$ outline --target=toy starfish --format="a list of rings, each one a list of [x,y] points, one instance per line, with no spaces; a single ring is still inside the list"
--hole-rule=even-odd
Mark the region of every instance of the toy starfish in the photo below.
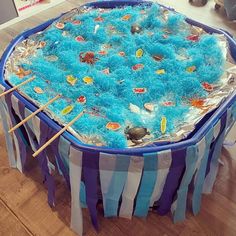
[[[22,78],[30,74],[32,72],[29,70],[25,70],[21,67],[19,67],[18,72],[17,70],[16,75],[20,78]]]

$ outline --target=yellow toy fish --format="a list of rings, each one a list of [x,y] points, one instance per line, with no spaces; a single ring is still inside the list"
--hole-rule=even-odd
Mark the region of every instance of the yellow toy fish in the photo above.
[[[93,78],[92,78],[88,76],[87,76],[83,78],[84,83],[89,84],[93,84]]]
[[[136,57],[138,58],[142,57],[144,52],[143,51],[142,49],[138,49],[136,52]]]
[[[167,120],[165,116],[163,116],[161,122],[161,133],[164,134],[165,134],[167,125]]]
[[[73,76],[74,75],[69,75],[65,78],[67,78],[67,82],[73,86],[74,86],[77,80],[78,79]]]
[[[160,75],[162,74],[165,74],[165,70],[164,69],[160,69],[155,72]]]
[[[67,115],[68,114],[73,110],[74,106],[70,105],[66,107],[61,111],[62,116],[63,115]]]

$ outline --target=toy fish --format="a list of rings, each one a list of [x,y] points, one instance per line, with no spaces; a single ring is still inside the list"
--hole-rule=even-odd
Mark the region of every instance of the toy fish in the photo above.
[[[124,16],[123,15],[122,20],[127,21],[130,19],[131,19],[131,15],[128,14]]]
[[[65,26],[65,24],[60,22],[57,22],[55,25],[55,27],[59,29],[63,29]]]
[[[134,87],[133,92],[137,94],[141,94],[146,93],[147,89],[145,88],[135,88]]]
[[[95,21],[98,22],[103,22],[105,20],[101,17],[97,17],[96,19],[95,17]]]
[[[136,71],[136,70],[140,70],[144,68],[144,65],[142,64],[137,64],[133,66],[132,69]]]
[[[143,51],[142,49],[138,49],[136,52],[136,57],[138,58],[142,57],[144,52]]]
[[[34,87],[34,91],[38,94],[43,94],[45,92],[39,87]]]
[[[187,38],[187,40],[195,42],[199,41],[199,36],[197,35],[189,35]]]
[[[79,42],[84,42],[85,40],[82,36],[78,36],[74,39]]]
[[[163,116],[161,120],[161,133],[164,134],[165,134],[167,125],[167,120],[165,116]]]
[[[101,50],[103,51],[99,51],[98,54],[101,55],[107,55],[107,51]]]
[[[196,72],[196,66],[191,66],[187,68],[186,71],[190,73],[194,72],[195,70]]]
[[[84,83],[89,84],[93,84],[93,78],[88,76],[87,76],[83,78]]]
[[[121,128],[121,125],[119,123],[115,122],[108,122],[106,125],[106,127],[107,129],[115,131]]]
[[[207,92],[209,92],[213,91],[214,88],[212,87],[214,86],[206,82],[204,82],[203,81],[202,86]]]
[[[18,72],[17,70],[16,75],[20,78],[22,78],[30,74],[31,74],[31,70],[24,70],[24,68],[20,67],[18,67]]]
[[[77,81],[77,77],[76,79],[73,75],[69,75],[65,78],[67,78],[67,82],[73,86],[74,86]]]
[[[68,114],[73,110],[74,106],[70,105],[66,107],[61,111],[62,116],[63,115],[67,115]]]
[[[156,74],[162,75],[160,74],[165,74],[165,70],[164,69],[160,69],[156,71]]]
[[[85,104],[86,102],[86,97],[84,96],[79,96],[81,97],[77,98],[77,101],[82,104]]]
[[[75,25],[80,25],[82,22],[79,20],[75,20],[71,23]]]

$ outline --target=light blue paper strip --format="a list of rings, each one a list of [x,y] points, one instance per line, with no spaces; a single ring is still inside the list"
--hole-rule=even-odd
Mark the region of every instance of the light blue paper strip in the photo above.
[[[130,219],[132,218],[134,204],[134,200],[138,190],[138,188],[140,184],[142,173],[144,163],[143,158],[143,156],[131,156],[130,159],[130,163],[128,171],[128,173],[126,181],[122,195],[121,208],[120,206],[119,216],[122,217]]]
[[[188,147],[186,151],[186,156],[185,161],[186,169],[183,177],[178,191],[177,192],[177,198],[175,203],[175,207],[173,215],[174,215],[174,221],[175,223],[181,221],[185,219],[186,208],[187,200],[188,188],[191,181],[193,177],[195,171],[197,159],[198,159],[197,151],[197,147],[194,145],[189,147]]]
[[[1,105],[0,111],[1,115],[2,123],[5,136],[6,143],[7,147],[8,157],[10,167],[15,168],[16,168],[16,158],[14,150],[14,142],[12,137],[8,132],[10,128],[10,122],[8,116],[9,118],[9,114],[7,117],[7,112],[6,108],[7,106],[5,103],[4,97],[0,99]],[[2,87],[0,87],[1,89],[2,91]]]
[[[130,157],[129,156],[121,155],[117,155],[116,158],[116,162],[114,172],[112,176],[108,190],[105,199],[104,215],[107,217],[117,216],[118,210],[119,201],[124,188],[125,183],[127,178],[128,170],[130,161]]]
[[[82,236],[83,234],[83,220],[82,211],[80,203],[80,188],[81,184],[82,164],[82,152],[78,150],[71,146],[70,148],[69,161],[69,173],[70,177],[71,193],[71,228],[78,234]]]
[[[208,132],[205,137],[205,147],[204,154],[202,159],[198,170],[196,174],[196,179],[195,179],[193,196],[192,201],[192,207],[194,215],[198,214],[200,210],[201,202],[201,196],[203,188],[203,184],[204,184],[206,170],[207,164],[210,148],[211,143],[214,135],[213,128],[211,128]],[[201,155],[201,152],[199,152],[199,155]]]
[[[142,217],[146,217],[148,213],[150,202],[151,197],[157,180],[157,170],[158,162],[157,153],[147,153],[149,154],[144,154],[144,166],[143,173],[139,190],[136,200],[136,204],[134,214],[136,216]]]

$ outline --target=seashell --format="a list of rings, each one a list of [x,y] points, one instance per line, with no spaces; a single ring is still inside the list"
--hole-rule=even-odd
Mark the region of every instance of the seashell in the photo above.
[[[74,39],[79,42],[84,42],[85,40],[82,36],[78,36]]]
[[[71,23],[75,25],[80,25],[82,22],[79,20],[75,20]]]
[[[167,120],[165,116],[163,116],[161,120],[161,133],[164,134],[165,134],[167,125]]]
[[[93,80],[94,81],[92,77],[87,76],[83,78],[84,83],[89,84],[93,84]]]
[[[57,22],[55,25],[55,27],[59,29],[63,29],[65,26],[65,24],[61,22]]]
[[[106,125],[106,127],[107,129],[115,131],[121,128],[121,125],[119,123],[115,122],[108,122]]]
[[[130,102],[129,107],[130,111],[137,114],[140,114],[140,108],[137,106],[131,103]]]
[[[145,88],[135,88],[134,87],[133,92],[137,94],[141,94],[146,93],[147,89]]]
[[[145,102],[144,107],[147,111],[152,112],[154,111],[154,104],[150,103],[146,103]]]
[[[203,81],[202,86],[204,89],[205,90],[208,92],[214,91],[213,90],[214,88],[212,87],[214,86],[206,82],[204,82]]]
[[[165,70],[164,69],[160,69],[155,72],[160,75],[162,74],[165,74]]]
[[[73,86],[74,86],[77,80],[78,79],[73,76],[74,75],[69,75],[65,78],[67,78],[67,82]]]
[[[194,72],[195,70],[196,72],[196,66],[191,66],[187,68],[186,71],[190,73]]]
[[[84,104],[86,103],[86,97],[82,95],[83,96],[78,97],[77,100],[79,103]]]
[[[132,69],[135,70],[140,70],[144,68],[144,65],[142,64],[137,64],[133,66]]]
[[[122,20],[127,21],[131,18],[131,15],[129,14],[125,15],[122,17]]]
[[[39,87],[34,87],[34,91],[38,94],[43,94],[45,92]]]
[[[136,52],[136,57],[138,58],[142,57],[144,52],[143,51],[142,49],[138,49]]]
[[[62,116],[63,115],[67,115],[68,114],[73,110],[74,106],[70,105],[66,107],[61,111]]]
[[[120,56],[124,57],[126,55],[125,52],[122,51],[118,53]]]

